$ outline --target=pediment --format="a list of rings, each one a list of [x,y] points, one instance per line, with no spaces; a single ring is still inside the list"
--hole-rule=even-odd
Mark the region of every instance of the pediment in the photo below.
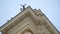
[[[38,24],[38,20],[34,12],[34,10],[32,10],[32,8],[30,6],[28,7],[23,11],[17,15],[9,21],[4,25],[1,27],[0,31],[6,31],[4,30],[8,31],[20,22],[24,20],[24,19],[28,17],[33,21],[34,21],[36,25]]]
[[[26,18],[21,22],[18,23],[20,24],[18,24],[8,31],[8,33],[12,34],[19,34],[17,33],[24,34],[22,33],[26,31],[36,34],[37,28],[35,27],[37,27],[33,21],[28,17]],[[10,32],[11,32],[12,33],[10,33]]]
[[[26,31],[26,32],[30,32],[31,33],[37,34],[38,32],[37,32],[39,30],[39,34],[42,33],[40,32],[41,30],[40,30],[40,25],[45,33],[46,33],[45,31],[50,32],[48,34],[57,34],[58,31],[56,30],[56,28],[51,24],[51,22],[48,20],[48,18],[42,13],[41,10],[33,10],[29,5],[26,9],[20,12],[19,14],[18,14],[15,17],[8,21],[7,23],[5,24],[0,28],[0,31],[2,31],[3,32],[3,34],[7,34],[7,31],[9,33],[11,32],[12,34],[15,34],[15,33],[17,34],[21,32],[25,32]],[[17,28],[17,29],[14,29]],[[26,19],[28,19],[26,20]],[[46,27],[44,28],[44,27]],[[24,29],[24,28],[26,28]],[[44,29],[46,29],[44,30]],[[24,21],[25,20],[25,21]],[[27,26],[26,25],[27,25]],[[39,26],[39,27],[38,26]],[[43,26],[43,27],[42,26]],[[13,31],[12,31],[13,30]],[[52,33],[53,32],[53,33]]]

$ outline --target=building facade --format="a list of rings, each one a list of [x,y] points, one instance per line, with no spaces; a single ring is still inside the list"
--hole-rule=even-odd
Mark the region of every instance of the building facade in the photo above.
[[[59,34],[58,30],[57,30],[49,20],[45,15],[46,14],[42,13],[43,12],[39,9],[40,10],[33,9],[29,6],[26,8],[18,14],[13,18],[7,22],[7,23],[0,27],[0,32],[1,30],[2,34]]]

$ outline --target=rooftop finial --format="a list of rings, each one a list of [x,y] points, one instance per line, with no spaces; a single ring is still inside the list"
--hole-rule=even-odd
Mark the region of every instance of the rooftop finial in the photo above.
[[[23,8],[23,10],[25,10],[25,6],[26,4],[20,6],[24,7]]]

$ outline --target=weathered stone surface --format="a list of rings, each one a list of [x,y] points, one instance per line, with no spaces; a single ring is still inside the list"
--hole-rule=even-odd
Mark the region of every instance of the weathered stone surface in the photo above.
[[[59,32],[57,30],[51,23],[48,19],[41,11],[42,10],[35,10],[37,9],[33,10],[29,5],[26,9],[25,7],[25,10],[18,14],[12,19],[9,21],[4,25],[0,28],[0,30],[2,33],[3,34],[59,34]]]

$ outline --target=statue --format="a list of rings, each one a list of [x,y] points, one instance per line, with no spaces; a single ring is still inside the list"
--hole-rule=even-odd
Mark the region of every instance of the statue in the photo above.
[[[26,4],[20,6],[24,7],[23,8],[23,10],[25,10],[25,6]]]

